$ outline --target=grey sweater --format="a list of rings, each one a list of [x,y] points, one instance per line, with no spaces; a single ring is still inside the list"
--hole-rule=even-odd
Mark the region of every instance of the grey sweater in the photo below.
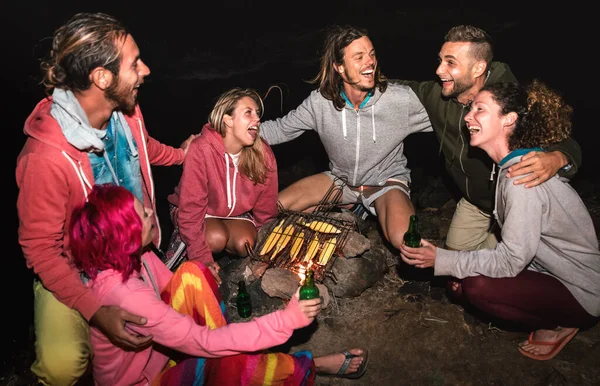
[[[523,152],[512,152],[504,161],[500,168],[496,194],[494,215],[502,229],[500,242],[495,249],[490,249],[471,251],[450,251],[438,248],[434,265],[435,275],[449,275],[459,278],[480,275],[491,277],[514,277],[524,269],[528,269],[550,275],[561,281],[588,313],[594,316],[600,316],[600,252],[598,248],[598,241],[591,217],[585,205],[578,194],[564,178],[556,176],[542,184],[532,188],[512,184],[514,180],[506,177],[507,168],[519,161]]]
[[[309,129],[317,132],[329,158],[331,171],[334,175],[347,178],[349,186],[359,186],[363,185],[382,186],[388,179],[393,178],[410,182],[410,171],[407,167],[407,161],[403,151],[403,141],[410,133],[432,131],[432,127],[425,109],[411,88],[404,85],[390,84],[383,94],[377,90],[357,112],[347,104],[342,111],[336,110],[332,102],[324,98],[316,89],[296,109],[291,111],[284,117],[261,123],[260,130],[261,135],[269,144],[274,145],[293,140]]]

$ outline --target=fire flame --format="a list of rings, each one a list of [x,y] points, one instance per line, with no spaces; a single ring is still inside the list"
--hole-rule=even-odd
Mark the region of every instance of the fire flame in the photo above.
[[[298,273],[299,279],[300,277],[300,282],[303,283],[305,279],[307,269],[308,270],[312,268],[313,262],[311,261],[310,260],[306,266],[302,265],[304,264],[297,265]]]

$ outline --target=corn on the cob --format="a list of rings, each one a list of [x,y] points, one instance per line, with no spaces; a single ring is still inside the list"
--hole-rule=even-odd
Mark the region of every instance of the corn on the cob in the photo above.
[[[273,229],[269,235],[264,243],[259,255],[262,256],[268,253],[276,244],[278,240],[281,237],[284,220],[283,218]]]
[[[313,259],[317,252],[318,251],[320,242],[318,236],[315,234],[308,246],[306,254],[303,260],[303,262],[309,262]]]
[[[292,236],[294,232],[294,226],[293,224],[289,224],[285,229],[282,234],[278,239],[276,242],[276,245],[270,259],[273,260],[278,253],[285,248],[291,239]]]
[[[319,256],[317,260],[317,264],[322,265],[326,265],[329,260],[333,254],[335,250],[336,246],[336,238],[334,237],[324,242],[324,245]]]
[[[315,231],[321,233],[336,234],[341,232],[341,230],[334,226],[334,225],[327,222],[319,221],[314,220],[304,225]]]
[[[294,239],[293,243],[291,247],[290,252],[291,261],[294,261],[298,255],[301,249],[304,242],[304,232],[301,231]]]

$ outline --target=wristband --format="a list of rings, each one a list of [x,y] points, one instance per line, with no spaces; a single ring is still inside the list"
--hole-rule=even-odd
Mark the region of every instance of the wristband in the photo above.
[[[573,165],[572,163],[568,163],[568,164],[561,168],[560,170],[566,173],[570,171]]]

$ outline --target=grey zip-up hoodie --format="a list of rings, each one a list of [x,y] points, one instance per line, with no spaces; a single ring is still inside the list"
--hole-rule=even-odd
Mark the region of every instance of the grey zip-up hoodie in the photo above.
[[[594,225],[586,206],[566,178],[555,176],[544,183],[531,188],[513,184],[514,178],[506,178],[507,168],[518,162],[527,150],[514,151],[501,162],[496,193],[494,216],[502,228],[501,241],[495,249],[487,249],[472,251],[450,251],[437,248],[434,270],[435,275],[449,275],[459,278],[480,275],[491,277],[514,277],[524,269],[528,269],[550,275],[561,281],[588,313],[596,317],[600,316],[600,253]]]
[[[296,109],[291,111],[284,117],[260,123],[260,134],[269,144],[274,145],[293,140],[310,129],[317,132],[329,158],[331,172],[338,177],[346,177],[350,186],[359,186],[363,185],[382,186],[388,179],[393,178],[410,182],[410,171],[407,167],[407,161],[403,151],[403,141],[409,134],[417,132],[429,132],[433,130],[426,110],[410,87],[390,84],[383,94],[377,88],[364,105],[357,111],[347,104],[342,111],[336,110],[332,102],[324,98],[318,90],[314,90]]]

